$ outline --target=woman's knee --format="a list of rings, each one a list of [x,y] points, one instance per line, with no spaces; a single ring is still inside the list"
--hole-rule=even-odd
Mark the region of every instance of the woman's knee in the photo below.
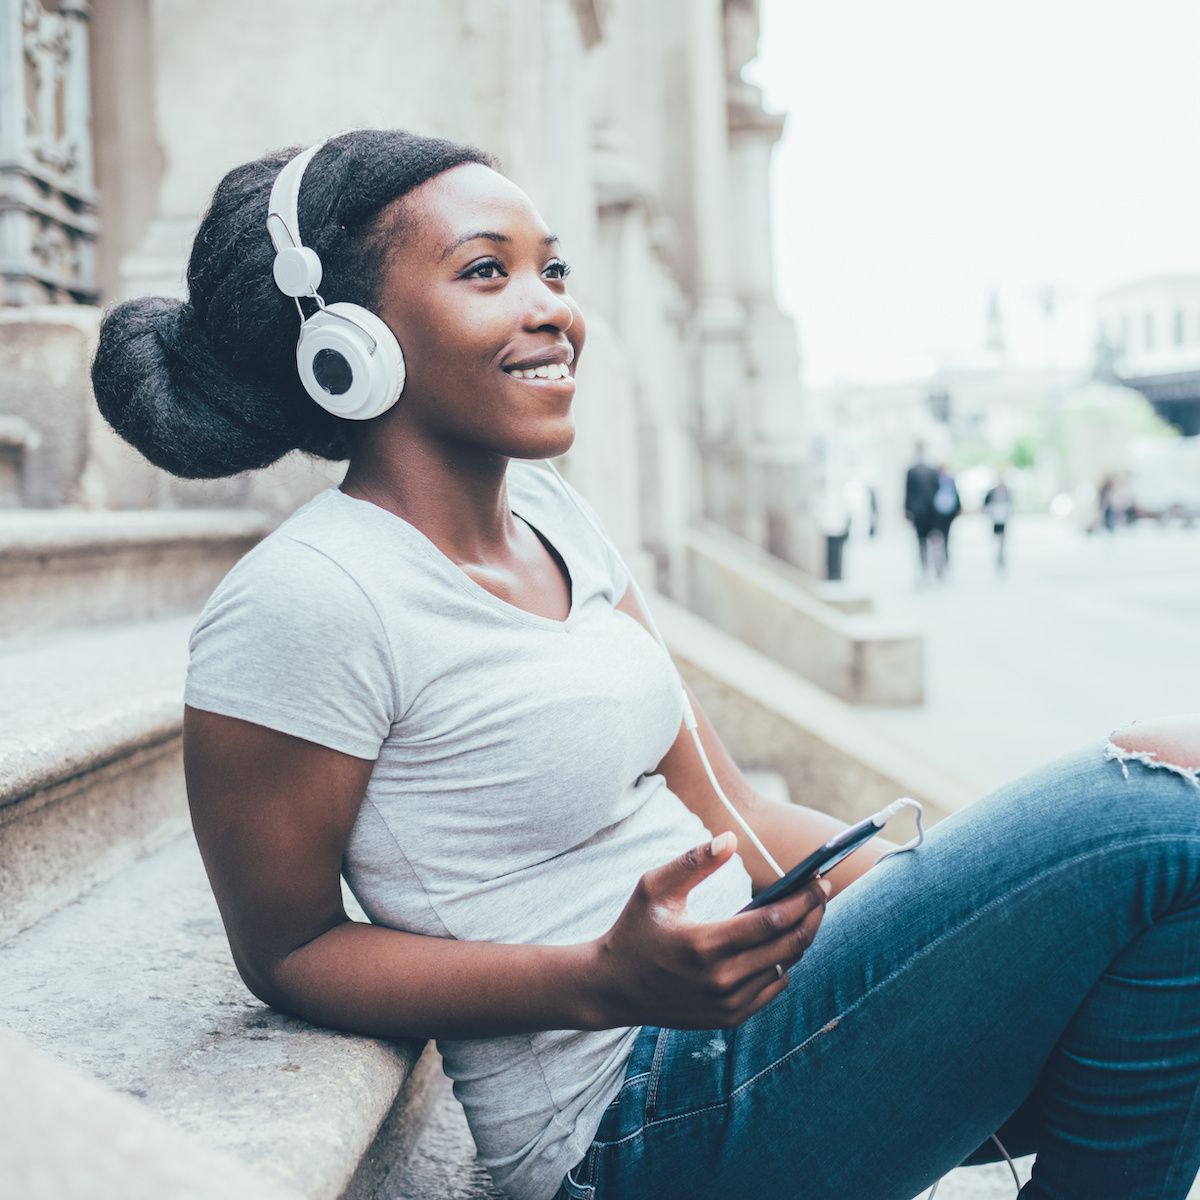
[[[1200,786],[1200,714],[1186,714],[1135,722],[1109,734],[1107,756],[1120,762],[1139,761],[1148,766],[1180,774]]]
[[[1123,839],[1148,835],[1200,833],[1200,715],[1137,724],[1048,764],[1002,788],[982,804],[983,814],[991,811],[999,817],[1002,828],[1051,840],[1061,856],[1105,838]]]

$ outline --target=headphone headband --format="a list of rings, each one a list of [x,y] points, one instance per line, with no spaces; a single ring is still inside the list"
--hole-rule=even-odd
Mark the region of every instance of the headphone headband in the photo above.
[[[304,173],[309,163],[318,151],[326,144],[322,141],[310,147],[294,157],[283,167],[274,181],[268,204],[267,230],[278,253],[288,248],[300,249],[303,245],[300,235],[298,212],[299,193]],[[281,241],[280,226],[289,240]]]

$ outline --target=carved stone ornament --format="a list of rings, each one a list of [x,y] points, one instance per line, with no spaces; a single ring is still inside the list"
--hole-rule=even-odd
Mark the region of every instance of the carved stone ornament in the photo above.
[[[38,0],[25,0],[23,8],[24,54],[26,69],[26,146],[35,158],[60,174],[69,175],[78,164],[77,136],[87,132],[67,129],[66,97],[72,37],[67,18],[57,12],[47,11]]]
[[[98,226],[93,188],[90,122],[88,23],[91,6],[84,0],[0,0],[0,111],[8,111],[14,119],[0,122],[0,303],[7,306],[52,303],[94,302],[97,297],[94,274],[95,244]]]

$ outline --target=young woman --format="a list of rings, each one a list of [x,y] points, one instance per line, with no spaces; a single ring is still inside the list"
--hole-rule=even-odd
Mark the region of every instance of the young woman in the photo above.
[[[220,183],[190,255],[188,302],[137,299],[107,314],[93,373],[98,401],[109,422],[153,462],[183,477],[216,477],[266,465],[293,449],[349,464],[344,480],[303,505],[227,574],[194,627],[186,695],[184,755],[194,827],[240,974],[264,1003],[323,1025],[379,1036],[436,1037],[487,1169],[516,1200],[820,1196],[907,1200],[999,1133],[1011,1153],[1039,1152],[1027,1198],[1182,1200],[1200,1166],[1200,807],[1197,718],[1139,726],[1032,773],[934,828],[922,848],[871,867],[883,851],[871,843],[818,884],[751,913],[738,910],[776,876],[717,800],[681,723],[682,690],[617,557],[541,461],[573,443],[572,397],[586,335],[558,242],[525,195],[478,151],[397,131],[356,131],[324,143],[304,168],[294,238],[320,257],[319,302],[359,304],[386,324],[365,337],[399,340],[406,376],[376,417],[352,420],[314,402],[297,374],[297,333],[319,304],[281,291],[267,201],[291,152],[236,168]],[[785,869],[842,826],[816,810],[757,798],[696,705],[700,734],[724,789]],[[318,353],[308,363],[332,398],[347,385]],[[341,904],[342,872],[373,923],[350,921]]]

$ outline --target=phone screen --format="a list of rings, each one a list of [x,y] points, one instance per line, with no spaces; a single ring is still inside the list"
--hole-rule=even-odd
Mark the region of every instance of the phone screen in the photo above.
[[[881,831],[885,823],[874,815],[851,826],[824,844],[794,867],[785,875],[759,893],[740,911],[742,912],[761,907],[784,897],[799,889],[818,875],[825,873],[872,837]]]

